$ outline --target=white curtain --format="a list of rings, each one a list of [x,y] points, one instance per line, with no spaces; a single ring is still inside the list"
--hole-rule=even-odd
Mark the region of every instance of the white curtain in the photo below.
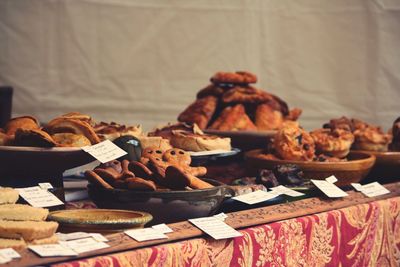
[[[290,107],[300,107],[304,112],[299,122],[308,129],[320,127],[326,120],[344,115],[355,117],[383,126],[386,131],[400,114],[400,0],[177,0],[173,1],[159,0],[0,0],[0,83],[15,87],[13,115],[32,114],[44,122],[65,112],[78,111],[90,114],[98,121],[115,121],[130,124],[141,124],[148,129],[168,121],[175,121],[178,114],[195,99],[196,92],[208,84],[210,76],[217,71],[249,70],[259,76],[257,86],[275,94],[287,101]]]

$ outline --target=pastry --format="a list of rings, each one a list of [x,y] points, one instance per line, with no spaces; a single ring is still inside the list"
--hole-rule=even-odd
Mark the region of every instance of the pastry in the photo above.
[[[247,84],[256,83],[257,81],[257,76],[249,72],[243,71],[238,71],[234,72],[218,72],[213,75],[210,79],[211,82],[215,84]]]
[[[274,138],[274,148],[276,152],[277,156],[285,160],[312,161],[314,157],[315,153],[315,144],[313,139],[310,134],[303,129],[295,122],[286,122],[281,129],[279,129]]]
[[[12,188],[6,187],[2,188],[0,188],[0,205],[5,204],[12,204],[16,203],[19,197],[19,192],[16,190]],[[1,209],[1,205],[0,207]]]
[[[48,221],[8,221],[0,220],[0,237],[3,238],[19,239],[22,238],[26,241],[32,241],[36,239],[41,239],[50,237],[54,235],[56,231],[58,226],[58,222]]]
[[[390,134],[386,134],[382,132],[382,130],[378,127],[367,126],[366,128],[361,127],[354,131],[355,140],[353,145],[354,149],[358,150],[375,151],[388,151],[388,146],[391,141],[392,137]]]
[[[325,129],[321,128],[323,129],[318,129],[310,132],[311,137],[314,139],[317,154],[324,154],[333,157],[340,158],[344,158],[347,156],[354,141],[354,135],[350,131],[338,128],[334,129]]]
[[[45,129],[48,133],[52,134],[61,133],[71,133],[83,135],[88,139],[89,139],[92,145],[100,142],[100,138],[99,138],[90,124],[84,121],[79,120],[75,119],[65,118],[56,118],[51,121],[46,125]]]
[[[46,220],[47,216],[48,216],[49,212],[47,209],[29,206],[30,205],[20,204],[3,204],[5,205],[0,205],[0,220],[23,221],[41,221]]]
[[[69,133],[58,133],[51,135],[52,138],[58,146],[63,147],[80,147],[89,146],[91,145],[91,141],[83,135],[79,134]]]
[[[110,140],[112,141],[121,136],[130,135],[139,138],[142,134],[142,130],[141,125],[131,126],[127,126],[113,122],[109,123],[101,122],[100,123],[95,125],[94,129],[97,135],[103,140]]]
[[[213,187],[214,186],[194,176],[187,172],[183,171],[179,168],[175,166],[170,166],[166,168],[165,177],[165,183],[167,183],[170,188],[175,189],[183,189],[188,186],[194,189],[204,189]]]
[[[172,148],[172,147],[168,139],[165,139],[159,136],[140,136],[139,138],[141,145],[142,148],[146,148],[150,147],[157,148],[164,151]]]
[[[255,115],[255,126],[256,124],[258,130],[274,130],[279,129],[282,125],[284,121],[283,114],[279,111],[272,108],[267,104],[261,104],[257,106],[257,107]]]
[[[151,132],[148,133],[148,136],[154,137],[153,136],[161,137],[165,139],[171,140],[171,139],[173,135],[173,131],[179,130],[180,131],[190,132],[195,133],[203,133],[199,127],[195,124],[191,124],[183,122],[177,122],[179,123],[172,124],[168,124],[164,126],[156,128],[156,129]]]
[[[69,112],[69,113],[61,115],[60,117],[63,118],[73,119],[82,121],[90,124],[91,125],[93,124],[93,120],[92,120],[91,116],[84,114],[83,114],[79,112]]]
[[[5,128],[5,133],[8,135],[14,135],[15,133],[18,129],[31,130],[36,130],[40,128],[37,119],[31,116],[20,116],[22,117],[17,117],[9,120],[6,124],[4,130]]]
[[[198,99],[203,98],[207,96],[214,96],[218,97],[222,96],[225,91],[229,90],[229,88],[216,85],[212,84],[211,84],[206,87],[200,90],[197,94],[196,98]]]
[[[331,119],[327,124],[326,122],[323,126],[323,128],[338,129],[342,129],[353,132],[354,130],[354,124],[352,120],[344,116],[341,117],[337,119]]]
[[[0,249],[8,248],[19,249],[25,249],[27,246],[26,242],[22,239],[16,239],[0,238]]]
[[[265,92],[250,86],[245,87],[237,86],[224,93],[222,97],[222,101],[225,103],[230,104],[238,103],[255,104],[262,103],[270,101],[271,102],[275,101],[272,95],[269,94]]]
[[[174,130],[171,139],[171,143],[174,147],[182,149],[186,151],[203,151],[216,150],[220,150],[231,151],[231,138],[225,138],[217,136],[205,134],[199,134],[183,131]]]
[[[211,95],[197,100],[186,108],[178,117],[178,121],[190,123],[196,123],[200,129],[205,129],[210,121],[217,107],[218,100],[217,97]]]
[[[17,146],[38,147],[53,147],[57,145],[57,144],[48,133],[39,129],[24,129],[20,128],[16,130],[13,145]]]
[[[209,129],[213,129],[223,131],[251,130],[256,130],[256,127],[250,119],[245,112],[245,108],[242,104],[238,104],[232,107],[230,106],[225,108],[220,115],[214,122]]]

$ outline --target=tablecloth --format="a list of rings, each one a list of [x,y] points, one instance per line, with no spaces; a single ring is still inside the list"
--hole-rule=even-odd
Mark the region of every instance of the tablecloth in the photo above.
[[[53,265],[58,267],[109,266],[253,266],[257,267],[262,266],[400,266],[400,196],[387,199],[316,214],[252,227],[239,230],[244,236],[231,239],[217,241],[207,237],[187,240],[108,255]]]

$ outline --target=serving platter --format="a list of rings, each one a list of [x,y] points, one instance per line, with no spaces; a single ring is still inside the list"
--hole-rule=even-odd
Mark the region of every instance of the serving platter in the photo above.
[[[256,150],[248,151],[245,155],[246,164],[248,168],[260,170],[261,169],[272,169],[278,165],[289,164],[294,164],[300,167],[304,174],[304,179],[324,179],[334,174],[338,180],[335,185],[342,186],[346,186],[352,183],[357,183],[359,182],[368,175],[375,163],[376,157],[367,153],[359,152],[350,152],[347,158],[347,161],[337,162],[315,162],[286,160],[272,159],[266,159],[259,156],[265,151],[262,149],[258,149]]]

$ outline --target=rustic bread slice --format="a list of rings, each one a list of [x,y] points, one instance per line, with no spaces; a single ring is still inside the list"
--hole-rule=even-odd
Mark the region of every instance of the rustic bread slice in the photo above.
[[[50,244],[54,244],[58,243],[58,239],[57,235],[53,234],[53,235],[47,238],[40,239],[36,239],[32,241],[28,242],[28,245],[39,245]]]
[[[0,238],[0,249],[7,248],[19,249],[23,249],[27,246],[24,240],[22,239],[10,239]]]
[[[13,204],[18,200],[19,196],[19,192],[16,190],[12,188],[4,187],[6,188],[0,188],[0,204]]]
[[[18,239],[22,237],[25,241],[31,241],[37,239],[41,239],[51,237],[56,231],[59,224],[55,222],[31,221],[12,221],[0,220],[0,237],[14,239]]]
[[[31,221],[42,221],[46,219],[48,214],[49,213],[47,209],[34,207],[28,205],[20,204],[7,204],[3,205],[0,205],[0,220],[24,221],[26,220]]]

